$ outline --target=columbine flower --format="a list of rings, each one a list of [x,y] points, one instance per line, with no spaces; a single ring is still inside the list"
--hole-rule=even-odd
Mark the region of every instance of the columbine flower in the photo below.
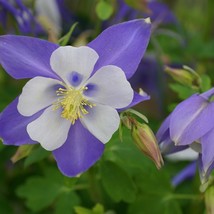
[[[168,24],[175,23],[177,22],[176,18],[172,12],[170,10],[167,5],[161,2],[159,2],[155,0],[145,0],[140,2],[138,8],[141,7],[141,10],[137,10],[131,7],[127,4],[125,0],[118,0],[118,12],[115,16],[113,22],[116,23],[126,19],[128,20],[137,18],[138,17],[150,17],[153,23],[154,22],[158,22],[164,24]]]
[[[174,14],[170,10],[167,5],[161,2],[159,2],[155,0],[150,0],[148,3],[148,9],[151,11],[147,13],[147,16],[151,16],[151,20],[161,22],[159,23],[166,24],[177,23],[177,20]]]
[[[61,35],[62,27],[62,19],[58,5],[58,1],[56,0],[36,0],[35,3],[35,7],[36,15],[37,19],[44,28],[46,31],[50,31],[53,32],[56,37],[59,37],[60,33]]]
[[[186,100],[180,103],[170,115],[164,122],[157,133],[157,137],[159,141],[160,146],[165,154],[174,152],[188,148],[189,146],[195,150],[199,153],[199,163],[200,175],[203,183],[207,179],[210,173],[214,166],[214,148],[213,144],[214,134],[214,101],[213,103],[214,87],[208,91],[204,93],[200,94],[195,94]]]
[[[0,18],[1,16],[0,20],[5,29],[6,25],[7,15],[9,14],[13,15],[12,16],[16,21],[18,25],[19,31],[25,34],[40,32],[43,32],[41,27],[37,22],[33,16],[32,12],[22,3],[22,0],[14,0],[10,1],[6,0],[0,0],[0,14],[1,12]]]
[[[39,142],[45,149],[53,151],[53,154],[61,171],[68,176],[74,176],[86,170],[99,159],[103,152],[104,148],[104,143],[108,142],[112,135],[117,129],[119,125],[119,117],[117,111],[134,105],[139,102],[148,99],[148,96],[144,96],[134,93],[126,79],[131,77],[134,73],[145,51],[149,40],[151,27],[150,23],[146,20],[136,20],[113,26],[103,32],[100,36],[84,47],[75,48],[70,46],[62,47],[49,42],[33,38],[13,36],[4,36],[0,37],[0,63],[9,74],[16,78],[32,78],[24,87],[21,95],[6,108],[0,116],[0,136],[3,140],[4,144],[13,145],[33,144]]]
[[[68,46],[66,47],[60,47],[53,52],[50,59],[50,64],[52,69],[59,77],[55,79],[43,77],[36,77],[29,81],[24,87],[22,93],[19,98],[17,108],[20,114],[27,117],[33,115],[41,110],[45,110],[40,117],[27,125],[27,131],[31,139],[40,143],[46,150],[54,150],[62,146],[66,141],[69,130],[78,120],[98,139],[103,143],[108,142],[113,134],[118,128],[120,120],[116,108],[122,108],[128,106],[131,102],[133,98],[133,92],[128,81],[127,81],[124,73],[119,67],[112,65],[102,67],[91,76],[95,64],[100,56],[92,49],[88,47],[81,47],[77,48]]]

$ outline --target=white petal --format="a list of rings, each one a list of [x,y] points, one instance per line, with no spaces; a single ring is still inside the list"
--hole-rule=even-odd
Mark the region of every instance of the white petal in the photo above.
[[[114,133],[118,128],[120,123],[120,118],[118,112],[114,109],[108,106],[97,104],[97,105],[90,109],[88,109],[89,113],[85,115],[84,116],[81,120],[81,121],[86,128],[98,139],[103,143],[107,143],[111,138]]]
[[[72,72],[75,72],[81,75],[82,81],[82,82],[88,78],[91,74],[93,70],[95,64],[99,57],[97,53],[92,49],[88,47],[84,46],[80,47],[64,46],[66,47],[60,47],[54,51],[52,55],[51,54],[50,63],[52,68],[67,84],[70,83],[69,79]]]
[[[198,157],[198,152],[195,151],[190,148],[184,150],[168,155],[165,156],[166,158],[172,161],[193,161],[197,159]]]
[[[61,117],[60,113],[62,112],[58,109],[59,110],[55,110],[51,109],[54,107],[50,106],[51,107],[47,108],[39,118],[27,125],[27,131],[31,139],[40,143],[43,148],[50,151],[54,150],[62,146],[65,142],[67,138],[68,134],[71,124],[71,122]]]
[[[100,69],[87,81],[86,85],[90,86],[88,90],[85,91],[85,95],[90,99],[88,100],[94,101],[101,104],[108,105],[114,108],[121,108],[125,107],[129,105],[133,99],[134,93],[129,82],[128,82],[124,73],[119,67],[112,65],[107,65],[109,66],[105,66]],[[90,89],[91,86],[93,86],[93,89]]]
[[[36,113],[40,110],[50,105],[55,101],[57,100],[56,89],[57,91],[56,86],[60,85],[60,81],[54,79],[41,77],[35,77],[26,83],[26,85],[24,86],[18,102],[17,108],[20,114],[24,116],[30,116]]]

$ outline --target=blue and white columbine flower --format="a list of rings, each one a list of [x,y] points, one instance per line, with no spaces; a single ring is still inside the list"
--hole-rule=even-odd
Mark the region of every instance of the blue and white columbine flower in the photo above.
[[[24,87],[21,95],[10,104],[0,115],[0,135],[5,145],[18,145],[39,143],[47,150],[52,151],[60,170],[67,176],[74,176],[86,170],[98,160],[102,154],[104,149],[104,144],[109,141],[112,135],[118,128],[120,121],[118,111],[132,106],[150,97],[142,96],[137,93],[134,93],[127,79],[129,79],[135,72],[147,47],[150,36],[151,24],[146,20],[135,20],[110,27],[101,34],[87,46],[78,48],[69,46],[61,47],[55,44],[45,41],[33,38],[20,36],[0,36],[0,63],[7,72],[12,76],[16,78],[32,78]]]
[[[50,63],[52,70],[60,77],[57,79],[42,77],[36,77],[30,80],[24,87],[22,93],[19,98],[17,108],[20,114],[27,117],[32,115],[44,109],[42,115],[32,122],[27,125],[27,131],[31,139],[38,142],[47,150],[54,150],[62,146],[66,140],[70,129],[78,119],[97,139],[104,143],[108,142],[113,134],[119,127],[120,119],[116,108],[122,108],[128,106],[133,99],[133,91],[124,73],[119,67],[112,65],[102,67],[91,76],[94,67],[99,57],[97,53],[92,48],[86,47],[75,47],[67,46],[65,47],[60,47],[53,52],[50,59]]]

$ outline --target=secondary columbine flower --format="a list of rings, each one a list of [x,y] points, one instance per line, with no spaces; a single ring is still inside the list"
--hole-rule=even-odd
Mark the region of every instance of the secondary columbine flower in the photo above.
[[[113,22],[116,23],[126,19],[127,20],[134,19],[140,16],[141,17],[150,17],[153,23],[154,22],[159,22],[163,24],[167,24],[176,23],[177,21],[175,16],[174,15],[167,6],[167,5],[161,2],[159,2],[155,0],[146,0],[142,1],[139,3],[139,7],[141,7],[141,10],[137,10],[131,7],[127,4],[125,0],[117,0],[118,4],[118,12],[115,16]],[[143,13],[142,9],[144,9]]]
[[[32,12],[23,4],[22,0],[10,0],[12,1],[4,0],[0,0],[0,21],[4,28],[3,30],[6,28],[8,30],[7,22],[7,18],[8,14],[11,14],[14,19],[16,20],[18,27],[20,31],[21,32],[25,34],[41,32],[43,32],[43,31],[41,27],[38,22],[37,22],[33,16]],[[14,28],[9,29],[12,31]]]
[[[214,101],[213,103],[214,87],[208,91],[204,93],[200,94],[195,94],[186,100],[180,103],[164,122],[157,133],[157,137],[161,148],[163,153],[167,154],[188,148],[188,145],[199,153],[199,163],[200,175],[203,183],[207,179],[210,173],[214,166],[214,146],[213,142],[214,136]]]
[[[53,32],[57,37],[58,38],[61,33],[62,29],[62,18],[60,13],[60,9],[58,3],[61,3],[63,1],[55,0],[36,0],[35,3],[35,7],[36,15],[37,19],[46,31]]]
[[[3,140],[4,144],[13,145],[33,144],[39,142],[45,149],[53,151],[53,154],[61,171],[68,176],[74,176],[86,170],[99,159],[103,152],[104,148],[103,144],[109,141],[112,135],[118,128],[120,120],[117,111],[123,108],[127,108],[141,101],[148,99],[148,96],[144,96],[134,93],[129,83],[126,79],[131,77],[134,73],[145,51],[149,40],[151,27],[150,23],[146,20],[136,20],[113,26],[105,31],[97,38],[86,46],[77,48],[69,46],[61,47],[49,42],[29,37],[7,36],[0,37],[0,63],[9,74],[16,78],[32,78],[24,87],[21,95],[4,110],[0,116],[0,136]]]

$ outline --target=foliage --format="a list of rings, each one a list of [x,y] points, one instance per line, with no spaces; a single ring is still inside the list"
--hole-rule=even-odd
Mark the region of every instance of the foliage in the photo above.
[[[0,213],[15,213],[32,214],[36,213],[73,214],[114,214],[118,213],[129,214],[188,214],[198,214],[205,213],[204,192],[200,190],[200,180],[197,173],[192,180],[186,180],[175,188],[172,184],[172,178],[190,162],[187,161],[172,162],[165,157],[165,165],[159,170],[155,167],[154,163],[138,150],[131,137],[130,130],[122,126],[122,142],[120,141],[119,132],[115,133],[111,140],[106,145],[104,155],[91,169],[75,178],[67,178],[60,173],[51,154],[38,146],[28,147],[20,147],[17,153],[17,148],[0,143],[0,167],[1,171],[0,182]],[[164,119],[178,103],[195,93],[205,92],[213,86],[214,72],[214,48],[212,22],[214,5],[208,1],[176,0],[174,1],[164,1],[176,15],[178,22],[165,25],[156,24],[146,56],[154,57],[159,67],[155,72],[155,77],[149,77],[153,73],[145,74],[144,78],[152,78],[155,84],[150,84],[149,80],[142,82],[142,87],[153,98],[149,102],[138,105],[136,109],[148,117],[150,126],[155,133]],[[66,8],[74,20],[70,22],[63,21],[62,28],[62,37],[56,40],[61,45],[74,44],[80,41],[84,44],[92,39],[108,26],[113,24],[119,11],[117,1],[103,0],[85,0],[83,1],[66,1]],[[2,68],[0,68],[0,108],[1,112],[19,93],[26,80],[17,81],[8,76]],[[180,67],[186,64],[193,69],[201,79],[192,85],[186,85],[172,78],[161,69],[165,65]],[[18,29],[16,21],[9,13],[7,26],[0,26],[0,34],[14,33],[23,34]],[[146,5],[139,3],[144,1],[125,0],[125,1],[132,10],[137,10],[137,17],[141,17]],[[41,38],[49,39],[47,33],[36,35]],[[14,157],[15,165],[11,161],[11,157]],[[28,2],[28,6],[35,5]],[[28,35],[35,36],[32,32]],[[123,20],[127,19],[126,15]]]

